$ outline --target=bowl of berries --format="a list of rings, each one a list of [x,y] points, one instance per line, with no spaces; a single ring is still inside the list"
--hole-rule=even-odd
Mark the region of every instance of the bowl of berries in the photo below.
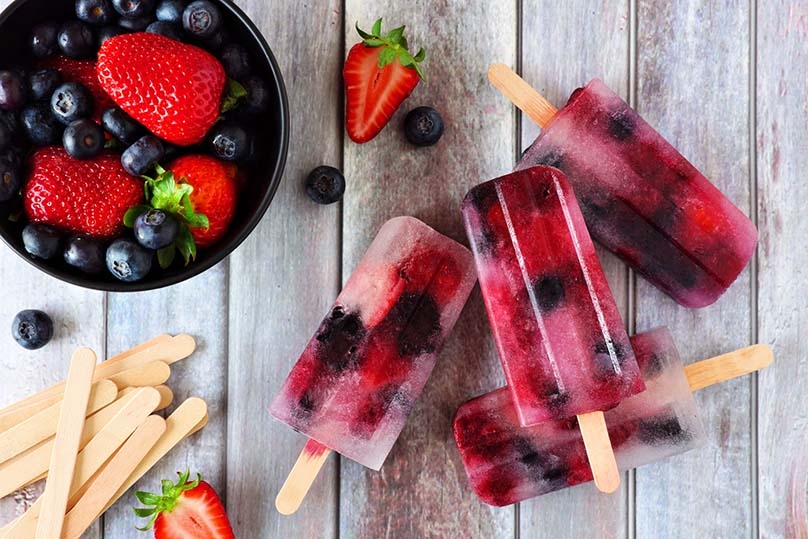
[[[113,291],[147,290],[174,284],[199,274],[222,260],[247,237],[267,211],[283,174],[289,135],[288,105],[281,73],[267,42],[249,18],[229,0],[15,0],[0,16],[0,237],[25,260],[54,277],[84,287]]]

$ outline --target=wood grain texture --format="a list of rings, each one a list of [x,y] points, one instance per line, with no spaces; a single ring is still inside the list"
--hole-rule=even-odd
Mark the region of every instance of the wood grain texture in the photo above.
[[[675,3],[638,1],[637,82],[637,110],[743,211],[749,214],[752,204],[749,173],[749,86],[750,66],[749,3],[744,1],[718,2],[691,0]],[[753,528],[751,476],[752,463],[750,394],[752,378],[745,377],[699,391],[696,396],[709,440],[705,448],[636,471],[636,536],[650,538],[749,537]],[[748,267],[731,287],[714,305],[696,310],[681,307],[639,277],[637,283],[637,331],[643,331],[662,324],[669,327],[685,364],[749,345],[751,328],[750,307],[750,276]],[[694,507],[698,507],[698,518],[693,518]]]
[[[239,3],[262,31],[276,55],[285,80],[291,108],[290,148],[283,182],[262,223],[231,258],[229,337],[229,369],[228,452],[227,504],[234,510],[232,522],[237,537],[327,538],[336,536],[337,506],[337,458],[331,457],[324,467],[298,512],[288,518],[279,514],[272,503],[307,439],[271,417],[266,410],[339,291],[339,260],[340,206],[319,206],[307,198],[302,185],[309,171],[321,164],[341,166],[341,51],[342,3],[338,1],[294,2],[269,2],[250,0]]]
[[[514,62],[516,51],[516,14],[514,2],[449,2],[438,0],[364,2],[351,0],[346,3],[345,31],[346,49],[358,41],[354,24],[369,28],[377,17],[383,16],[386,30],[405,24],[411,49],[425,46],[428,55],[424,67],[430,82],[420,84],[378,137],[362,146],[344,139],[344,168],[349,187],[344,198],[343,276],[346,280],[383,222],[397,215],[411,215],[467,245],[458,206],[468,189],[480,182],[507,173],[512,167],[515,145],[514,114],[510,105],[489,85],[486,75],[487,66],[494,61]],[[495,509],[480,502],[471,490],[451,434],[452,417],[463,401],[502,384],[503,379],[479,292],[475,291],[442,353],[436,367],[402,433],[380,472],[371,471],[349,460],[342,459],[340,537],[512,537],[514,533],[514,507]],[[447,127],[441,140],[431,148],[415,148],[405,140],[401,124],[408,110],[423,104],[437,108]]]
[[[558,107],[563,106],[571,92],[595,77],[599,77],[624,98],[628,97],[629,79],[629,1],[593,2],[589,0],[554,2],[543,0],[525,0],[522,5],[522,76],[536,89]],[[521,504],[520,521],[521,536],[534,538],[581,537],[621,537],[627,534],[629,475],[623,474],[623,487],[612,495],[603,495],[591,484],[550,494]],[[628,272],[624,264],[602,248],[595,245],[615,299],[625,321],[629,311]],[[527,148],[540,132],[536,124],[524,115],[520,115],[522,130],[521,148]]]
[[[192,473],[198,472],[219,491],[225,491],[225,452],[227,381],[227,261],[196,277],[175,286],[154,291],[135,293],[110,293],[108,299],[107,348],[114,353],[127,349],[160,333],[189,333],[196,339],[197,347],[191,356],[173,364],[170,385],[175,395],[175,401],[164,413],[171,413],[179,403],[192,396],[200,397],[207,402],[210,421],[202,432],[181,444],[135,485],[138,490],[159,491],[160,479],[176,479],[176,473],[190,468]],[[106,537],[142,539],[141,533],[135,529],[131,508],[135,498],[130,492],[111,508],[103,519]]]
[[[805,242],[805,205],[808,200],[808,183],[804,180],[808,162],[805,131],[808,123],[808,77],[804,68],[794,68],[808,64],[808,3],[776,1],[757,8],[757,152],[758,207],[761,236],[759,251],[759,340],[774,347],[775,364],[759,375],[758,413],[760,536],[767,539],[786,537],[802,538],[808,534],[807,507],[796,507],[796,503],[805,504],[807,448],[808,410],[805,389],[808,378],[808,296],[804,293],[808,252]],[[803,495],[788,496],[789,482],[799,480],[793,487]]]

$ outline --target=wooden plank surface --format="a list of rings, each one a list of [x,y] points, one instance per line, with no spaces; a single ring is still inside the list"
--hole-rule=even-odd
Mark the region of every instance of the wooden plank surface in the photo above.
[[[718,2],[699,0],[671,3],[639,0],[637,18],[637,110],[747,214],[751,209],[748,112],[749,108],[749,3],[744,1]],[[753,452],[751,445],[751,378],[747,377],[697,392],[696,397],[709,440],[707,447],[636,471],[636,537],[749,537],[753,528],[751,476]],[[685,364],[747,345],[750,339],[750,276],[748,267],[722,298],[712,306],[697,310],[682,308],[639,277],[637,283],[637,331],[641,331],[661,325],[669,326]]]
[[[804,180],[808,164],[805,131],[808,121],[808,80],[805,69],[793,67],[808,65],[808,3],[778,1],[759,6],[757,14],[757,105],[756,124],[758,207],[761,236],[759,251],[759,309],[758,322],[760,341],[772,344],[775,352],[775,366],[760,375],[758,406],[759,423],[758,427],[760,536],[769,539],[784,537],[804,539],[808,536],[808,523],[806,519],[805,494],[808,489],[806,435],[808,431],[808,407],[804,389],[808,381],[808,296],[803,292],[808,264],[808,250],[805,243],[805,205],[808,200],[808,183]]]
[[[526,0],[522,5],[521,44],[521,62],[523,78],[558,107],[563,106],[572,91],[596,77],[600,78],[624,98],[628,98],[629,80],[629,49],[630,27],[629,2],[594,3],[588,0],[565,2],[550,2],[539,0]],[[550,494],[521,504],[520,531],[523,537],[619,537],[628,534],[629,486],[628,474],[623,474],[623,483],[619,491],[611,495],[602,495],[590,484]],[[616,301],[624,318],[628,322],[629,305],[628,272],[625,265],[598,245],[597,250]],[[521,147],[526,148],[535,140],[539,130],[529,118],[522,114]]]
[[[486,67],[494,60],[514,61],[516,54],[516,14],[514,2],[447,2],[436,0],[366,2],[347,0],[345,22],[346,48],[356,42],[355,21],[368,29],[377,17],[384,16],[387,31],[405,23],[411,49],[427,48],[425,67],[429,82],[420,84],[377,139],[360,146],[346,139],[344,147],[344,169],[348,184],[344,206],[343,245],[343,279],[347,278],[382,223],[397,215],[413,215],[441,232],[466,243],[458,207],[466,191],[475,184],[510,171],[515,150],[514,110],[487,84]],[[512,537],[514,533],[514,508],[496,509],[482,504],[471,491],[451,435],[453,413],[464,400],[502,384],[502,375],[479,292],[475,291],[399,439],[379,473],[343,458],[340,506],[340,537]],[[422,104],[436,107],[448,127],[439,143],[427,149],[409,146],[400,125],[407,111]]]
[[[339,291],[340,205],[319,206],[307,198],[302,185],[311,168],[324,164],[341,167],[342,108],[341,101],[342,33],[342,4],[338,1],[302,3],[252,1],[240,3],[262,31],[275,52],[285,80],[291,108],[291,143],[283,182],[261,225],[231,258],[230,293],[228,447],[227,500],[234,511],[232,521],[237,537],[329,538],[337,535],[338,461],[335,455],[327,462],[297,514],[285,518],[274,509],[274,499],[307,439],[270,417],[266,410]]]

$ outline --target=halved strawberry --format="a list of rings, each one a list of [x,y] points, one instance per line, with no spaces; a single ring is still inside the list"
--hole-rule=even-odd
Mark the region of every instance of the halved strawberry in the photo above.
[[[409,53],[403,26],[393,29],[382,37],[381,32],[382,19],[377,19],[370,34],[360,29],[357,23],[356,30],[364,40],[352,47],[345,62],[343,73],[346,90],[346,129],[351,139],[358,143],[364,143],[375,137],[387,123],[395,111],[410,94],[424,75],[419,64],[426,57],[423,47],[414,57]]]
[[[147,526],[137,529],[145,531],[153,527],[155,539],[233,539],[234,535],[222,502],[212,487],[198,475],[196,481],[189,481],[189,472],[178,473],[179,479],[176,485],[169,480],[162,480],[162,495],[139,491],[135,495],[139,501],[148,507],[133,509],[137,516],[151,519]]]

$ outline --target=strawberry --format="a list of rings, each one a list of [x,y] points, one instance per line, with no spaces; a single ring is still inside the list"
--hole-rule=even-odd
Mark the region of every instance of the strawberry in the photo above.
[[[76,60],[63,55],[58,55],[42,61],[39,68],[51,68],[57,70],[61,75],[65,82],[76,82],[80,83],[89,89],[93,96],[94,100],[94,104],[93,119],[99,122],[103,111],[115,105],[112,99],[105,91],[98,80],[96,69],[96,62],[92,60]]]
[[[423,47],[414,57],[409,53],[407,41],[403,34],[405,27],[395,28],[382,37],[381,32],[382,19],[377,19],[370,34],[363,31],[357,25],[356,29],[363,40],[352,47],[345,62],[343,73],[346,91],[346,129],[351,139],[358,143],[364,143],[374,138],[388,122],[395,111],[410,94],[424,75],[419,64],[426,57]]]
[[[119,155],[107,151],[92,160],[74,160],[60,147],[39,148],[31,157],[30,172],[23,194],[25,212],[31,222],[44,223],[74,233],[82,233],[103,239],[109,239],[119,234],[123,227],[122,219],[128,208],[143,200],[143,182],[127,174],[122,167]]]
[[[136,498],[146,507],[133,509],[136,515],[145,518],[150,518],[150,522],[143,528],[137,528],[143,532],[153,527],[155,539],[223,539],[235,537],[224,507],[215,490],[198,475],[196,480],[189,481],[189,472],[178,473],[179,479],[176,485],[169,480],[162,481],[162,495],[139,491],[135,493]]]
[[[123,110],[159,137],[175,145],[188,146],[201,142],[207,132],[219,117],[221,101],[226,79],[223,67],[211,54],[195,46],[178,42],[158,34],[142,32],[117,36],[105,41],[98,52],[97,75],[102,87]]]

